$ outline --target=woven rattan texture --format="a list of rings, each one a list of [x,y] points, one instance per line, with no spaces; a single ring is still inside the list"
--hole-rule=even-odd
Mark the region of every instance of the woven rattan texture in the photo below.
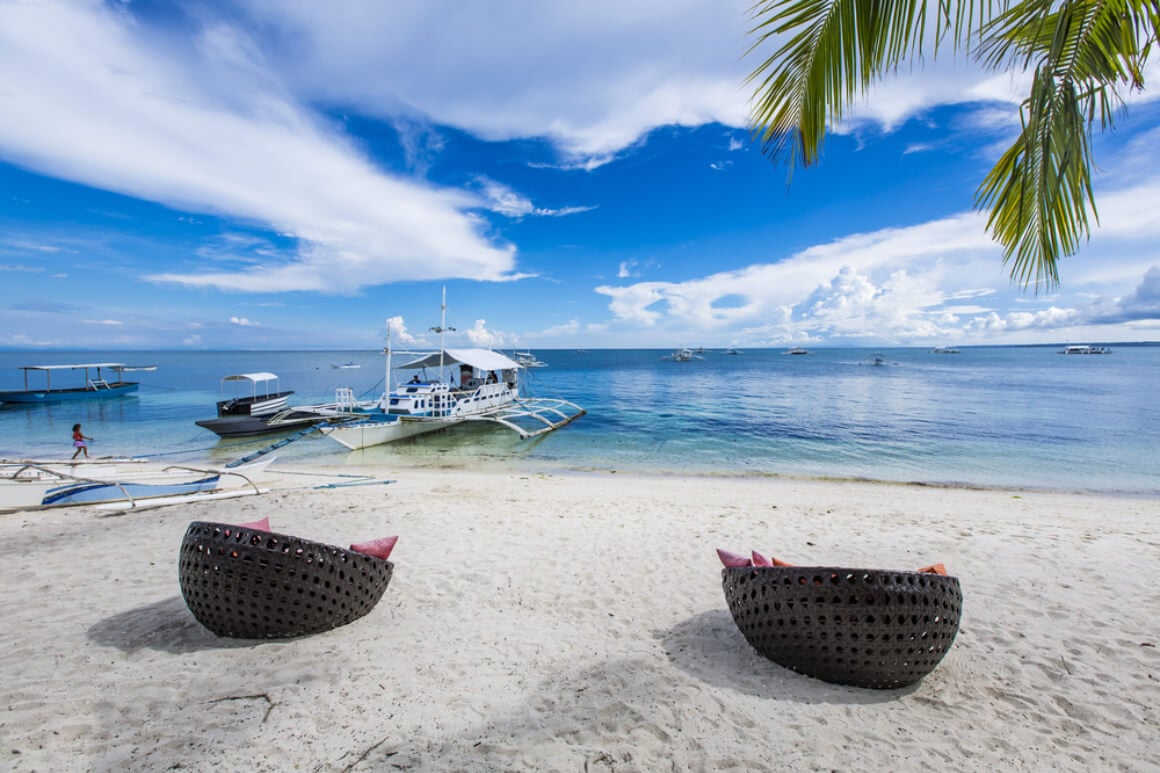
[[[897,688],[917,682],[935,668],[950,648],[958,632],[963,598],[957,578],[925,573],[830,567],[742,567],[723,569],[723,587],[731,615],[747,641],[762,655],[792,670],[833,683],[880,689]]]
[[[327,631],[350,622],[368,613],[379,602],[392,576],[393,563],[334,546],[308,541],[297,537],[218,523],[194,522],[189,525],[179,553],[179,581],[185,602],[197,620],[219,636],[242,638],[285,638]]]

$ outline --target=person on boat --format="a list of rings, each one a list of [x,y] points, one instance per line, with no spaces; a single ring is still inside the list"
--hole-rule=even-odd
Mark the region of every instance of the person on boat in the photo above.
[[[485,382],[489,384],[497,383],[498,379],[495,371],[490,371]]]
[[[73,425],[72,431],[73,443],[75,449],[72,459],[76,459],[79,454],[84,453],[85,458],[89,457],[86,441],[91,441],[93,438],[83,435],[80,423]]]
[[[410,382],[410,383],[414,384],[418,384],[421,383],[419,374],[417,373],[416,372]]]

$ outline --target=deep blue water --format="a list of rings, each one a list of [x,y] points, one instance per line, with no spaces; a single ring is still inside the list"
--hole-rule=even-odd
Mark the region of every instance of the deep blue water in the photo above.
[[[535,351],[550,366],[528,372],[532,395],[564,397],[586,407],[590,413],[560,431],[526,442],[494,426],[474,425],[412,441],[352,453],[316,433],[277,450],[279,459],[392,468],[411,465],[498,466],[536,471],[566,468],[681,473],[774,474],[1160,495],[1160,422],[1155,405],[1160,386],[1160,346],[1124,346],[1110,355],[1064,356],[1054,347],[963,348],[958,355],[934,355],[927,349],[884,349],[888,366],[873,367],[868,349],[818,349],[808,356],[787,356],[780,350],[747,350],[738,356],[706,351],[703,360],[681,363],[663,360],[660,350]],[[351,386],[360,396],[375,397],[383,390],[383,357],[375,352],[204,352],[0,353],[0,389],[22,388],[20,365],[99,361],[158,365],[157,371],[137,374],[142,386],[135,396],[95,402],[0,408],[0,455],[8,458],[70,454],[70,428],[79,421],[94,439],[91,453],[223,462],[261,448],[278,438],[223,442],[193,422],[213,415],[222,375],[258,371],[276,372],[282,388],[296,391],[295,403],[330,402],[337,386]],[[333,369],[331,363],[362,362],[361,369]]]

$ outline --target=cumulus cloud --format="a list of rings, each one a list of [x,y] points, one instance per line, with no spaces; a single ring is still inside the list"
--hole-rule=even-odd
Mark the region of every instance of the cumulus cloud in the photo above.
[[[388,319],[386,324],[388,329],[392,344],[399,343],[407,345],[414,345],[418,344],[422,341],[408,331],[404,317],[400,316],[393,316]]]
[[[1115,324],[1127,322],[1150,321],[1160,320],[1160,266],[1152,266],[1147,271],[1132,293],[1107,303],[1097,302],[1094,306],[1090,321],[1099,324]]]
[[[742,331],[748,340],[769,344],[798,340],[879,341],[903,344],[972,335],[1000,329],[1012,330],[1073,324],[1083,316],[1074,308],[1047,308],[1001,316],[979,301],[999,301],[999,295],[1013,292],[998,269],[1000,251],[985,234],[983,215],[966,213],[919,225],[858,234],[810,247],[784,259],[680,282],[639,282],[622,286],[603,285],[595,290],[608,297],[614,325],[704,335],[719,331]],[[991,277],[995,287],[978,286],[981,277]],[[965,278],[976,286],[963,289]]]
[[[231,325],[242,327],[251,327],[258,326],[257,323],[253,322],[246,317],[232,316],[228,319]]]
[[[472,345],[479,347],[486,347],[495,348],[509,346],[514,342],[515,336],[503,332],[488,329],[486,319],[477,319],[473,327],[461,332],[465,335]]]

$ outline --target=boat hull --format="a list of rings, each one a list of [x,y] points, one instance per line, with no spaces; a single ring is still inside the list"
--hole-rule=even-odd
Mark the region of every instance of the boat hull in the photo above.
[[[444,417],[440,418],[397,416],[383,421],[367,422],[359,422],[338,426],[320,428],[323,433],[342,445],[352,450],[361,450],[366,448],[390,443],[452,427],[465,422],[467,417]]]
[[[259,436],[301,429],[307,426],[329,420],[326,416],[311,415],[300,418],[284,418],[272,423],[272,416],[229,416],[195,421],[197,425],[210,430],[223,438]]]
[[[135,499],[173,496],[215,490],[220,485],[221,477],[218,473],[179,481],[136,481],[128,480],[116,481],[5,481],[0,487],[0,510],[13,510],[91,504]]]
[[[177,483],[128,482],[114,483],[99,482],[95,483],[82,483],[60,486],[47,490],[39,506],[57,506],[90,504],[122,500],[175,496],[215,490],[221,481],[221,475],[211,475],[199,479]]]
[[[98,400],[119,397],[138,391],[139,382],[122,382],[115,384],[110,384],[108,388],[92,389],[86,388],[0,391],[0,402],[16,404],[39,404],[83,400]]]

